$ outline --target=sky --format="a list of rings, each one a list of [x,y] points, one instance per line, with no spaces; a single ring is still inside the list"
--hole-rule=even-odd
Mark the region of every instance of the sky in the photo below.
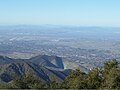
[[[61,25],[70,25],[89,26],[107,26],[120,27],[120,0],[0,0],[0,25],[14,25],[22,24],[39,25],[44,24]]]

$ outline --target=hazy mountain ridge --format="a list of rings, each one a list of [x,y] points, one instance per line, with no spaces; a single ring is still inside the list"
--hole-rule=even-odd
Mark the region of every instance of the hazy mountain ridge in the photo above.
[[[54,81],[60,82],[65,79],[65,77],[69,74],[71,70],[70,69],[66,69],[65,71],[63,63],[62,58],[55,56],[40,55],[29,59],[22,60],[16,59],[16,62],[15,59],[7,58],[9,57],[0,56],[0,62],[3,62],[0,65],[0,79],[1,79],[0,81],[6,82],[10,82],[15,78],[13,77],[17,76],[30,75],[28,74],[34,75],[40,79],[40,80],[45,81],[51,81],[56,80]],[[60,62],[62,63],[59,63]]]
[[[59,68],[64,69],[64,67],[63,63],[62,58],[55,56],[39,55],[40,56],[33,57],[28,60],[37,64],[49,67]]]

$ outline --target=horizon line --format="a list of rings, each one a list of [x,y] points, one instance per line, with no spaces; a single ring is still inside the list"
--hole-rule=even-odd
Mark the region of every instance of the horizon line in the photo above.
[[[89,27],[93,28],[91,27],[102,28],[120,28],[120,26],[107,26],[93,25],[73,25],[69,24],[67,25],[59,24],[0,24],[0,27],[15,26],[55,26],[68,27]]]

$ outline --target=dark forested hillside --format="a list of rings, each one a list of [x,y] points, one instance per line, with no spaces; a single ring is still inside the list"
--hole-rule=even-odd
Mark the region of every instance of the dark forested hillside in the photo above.
[[[99,68],[94,68],[91,70],[87,72],[80,71],[82,70],[80,69],[73,70],[67,69],[63,69],[64,65],[61,58],[60,57],[43,55],[44,56],[40,55],[42,56],[37,56],[30,59],[20,60],[19,59],[17,60],[6,57],[1,56],[0,59],[1,64],[0,65],[0,88],[3,89],[26,89],[120,89],[120,71],[119,62],[115,60],[113,60],[105,62],[103,67]]]
[[[46,82],[50,81],[54,81],[59,82],[63,81],[68,74],[69,74],[71,70],[67,69],[69,70],[64,70],[64,66],[61,58],[60,57],[52,56],[42,55],[40,56],[41,55],[34,57],[30,59],[14,59],[3,56],[0,57],[0,81],[4,82],[9,83],[14,80],[15,77],[33,75],[42,81]]]

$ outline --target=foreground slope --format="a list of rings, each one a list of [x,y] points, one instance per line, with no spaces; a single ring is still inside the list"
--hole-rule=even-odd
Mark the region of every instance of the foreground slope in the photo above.
[[[3,56],[0,56],[0,81],[5,82],[10,82],[16,78],[14,77],[25,76],[30,75],[34,75],[34,76],[39,78],[42,81],[46,81],[44,82],[51,81],[55,81],[60,82],[64,80],[66,76],[70,73],[71,70],[64,70],[64,65],[62,59],[62,58],[55,56],[40,55],[29,59],[14,59]]]

